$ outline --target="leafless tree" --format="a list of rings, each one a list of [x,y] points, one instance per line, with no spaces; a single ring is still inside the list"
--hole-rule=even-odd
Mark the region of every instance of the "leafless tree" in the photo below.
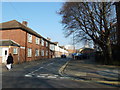
[[[64,27],[65,31],[65,35],[68,36],[69,36],[73,33],[75,33],[75,36],[78,41],[85,40],[85,39],[90,40],[91,40],[101,48],[104,54],[105,59],[104,62],[104,63],[108,64],[109,63],[113,60],[112,57],[112,53],[110,41],[110,35],[111,25],[113,22],[113,12],[112,14],[113,7],[112,2],[65,2],[59,12],[59,13],[62,17],[62,23]]]

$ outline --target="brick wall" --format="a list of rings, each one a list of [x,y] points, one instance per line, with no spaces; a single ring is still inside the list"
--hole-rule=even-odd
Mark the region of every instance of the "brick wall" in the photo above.
[[[2,33],[2,39],[9,39],[14,41],[18,43],[18,45],[19,43],[21,47],[20,48],[20,62],[22,62],[36,60],[43,58],[49,58],[49,44],[47,48],[46,46],[46,41],[44,42],[44,46],[41,46],[41,42],[38,46],[38,44],[36,44],[36,36],[35,36],[31,34],[32,36],[32,43],[29,43],[27,39],[29,38],[27,38],[28,34],[27,32],[20,29],[13,29],[9,30],[0,30],[0,33]],[[32,50],[32,56],[30,57],[28,57],[28,48],[31,48]],[[38,49],[40,53],[39,52],[39,56],[35,56],[35,50]],[[44,50],[45,54],[44,52],[44,56],[41,56],[41,50]],[[19,56],[15,55],[14,54],[14,58],[16,58]],[[46,56],[46,51],[48,51],[48,56]],[[17,61],[14,62],[17,63]]]
[[[25,35],[26,37],[26,32],[21,30],[22,29],[12,29],[10,30],[0,30],[0,33],[2,33],[2,39],[9,39],[14,41],[18,43],[19,44],[21,45],[19,46],[25,47],[25,42],[26,38]],[[25,60],[25,49],[20,49],[20,62],[24,62]]]
[[[11,53],[13,57],[14,63],[15,64],[19,63],[18,59],[19,61],[18,57],[19,59],[19,47],[11,46],[9,49],[9,53]],[[14,54],[13,51],[14,48],[17,48],[18,50],[17,54]]]
[[[41,45],[39,44],[40,45],[36,44],[36,36],[32,35],[32,43],[31,43],[27,41],[27,49],[30,48],[32,49],[32,57],[28,57],[28,53],[26,49],[27,61],[29,61],[36,60],[41,58],[41,56],[36,56],[35,55],[35,51],[37,48],[40,52],[41,47],[40,49]],[[40,55],[40,53],[38,54]],[[28,33],[27,32],[27,34],[28,34]]]
[[[0,33],[2,33],[2,39],[10,39],[16,42],[22,46],[25,47],[25,37],[26,39],[25,35],[26,37],[26,32],[19,29],[12,29],[10,30],[0,30]]]

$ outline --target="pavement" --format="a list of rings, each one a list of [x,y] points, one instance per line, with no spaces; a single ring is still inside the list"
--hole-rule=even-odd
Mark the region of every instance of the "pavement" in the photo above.
[[[106,65],[102,65],[95,63],[96,62],[92,59],[88,59],[90,60],[73,60],[69,61],[64,65],[63,66],[60,70],[60,74],[64,76],[73,78],[73,79],[78,81],[81,80],[82,80],[90,82],[94,82],[107,85],[118,87],[120,87],[120,66]]]

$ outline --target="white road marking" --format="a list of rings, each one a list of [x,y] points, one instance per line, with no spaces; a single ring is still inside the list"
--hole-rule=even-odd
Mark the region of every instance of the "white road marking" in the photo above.
[[[51,63],[46,66],[48,66],[54,63]]]
[[[37,75],[37,77],[41,77],[44,78],[46,76],[41,76]]]
[[[53,76],[58,77],[60,75],[55,75]]]
[[[68,79],[68,77],[60,77],[60,79]]]
[[[37,69],[25,75],[25,76],[28,75],[33,75],[34,72],[38,71],[44,67],[41,67]]]
[[[59,75],[55,75],[47,74],[41,74],[37,75],[30,73],[28,74],[26,74],[25,77],[31,77],[35,76],[33,77],[44,78],[51,78],[52,79],[59,78]]]
[[[25,75],[25,77],[32,77],[32,75]]]
[[[60,71],[58,71],[61,76],[63,76],[63,74],[62,73],[65,68],[69,62],[68,60],[59,70]]]
[[[53,76],[49,76],[46,78],[58,78],[54,76]]]

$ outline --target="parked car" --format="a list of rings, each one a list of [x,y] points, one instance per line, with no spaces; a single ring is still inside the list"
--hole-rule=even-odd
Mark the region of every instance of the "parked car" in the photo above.
[[[63,54],[62,53],[61,58],[66,58],[66,56],[67,55]]]
[[[77,53],[72,53],[72,57],[74,60]]]
[[[82,53],[78,53],[75,55],[75,59],[79,60],[83,59],[87,59],[87,54]]]
[[[75,59],[77,59],[77,61],[82,54],[80,53],[76,53],[75,55]]]

